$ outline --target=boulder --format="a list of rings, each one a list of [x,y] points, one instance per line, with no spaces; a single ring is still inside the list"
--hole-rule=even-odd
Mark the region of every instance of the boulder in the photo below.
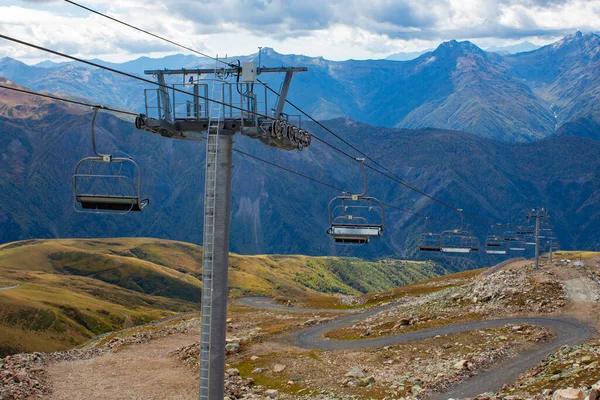
[[[586,400],[586,393],[582,390],[569,388],[567,389],[556,390],[553,396],[553,400]]]
[[[366,373],[364,372],[363,368],[356,366],[358,367],[354,367],[345,374],[346,377],[359,378],[364,378],[366,377]]]
[[[232,342],[226,344],[226,350],[228,354],[231,354],[236,353],[240,351],[241,346],[239,342]]]

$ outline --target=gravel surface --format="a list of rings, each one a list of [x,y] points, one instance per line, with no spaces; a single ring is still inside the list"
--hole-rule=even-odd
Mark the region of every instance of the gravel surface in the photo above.
[[[198,339],[197,335],[173,335],[154,340],[143,345],[129,346],[116,352],[109,352],[90,359],[78,360],[50,364],[46,369],[49,380],[52,384],[52,394],[47,398],[53,400],[126,399],[190,399],[198,397],[197,379],[194,373],[179,363],[170,354],[173,348],[192,343]]]

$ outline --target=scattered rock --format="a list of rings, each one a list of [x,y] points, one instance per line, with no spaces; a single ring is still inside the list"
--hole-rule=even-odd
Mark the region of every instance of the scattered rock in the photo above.
[[[275,364],[273,368],[273,372],[278,373],[279,373],[285,370],[286,368],[286,366],[282,364]]]
[[[359,378],[365,378],[366,376],[366,374],[363,368],[356,366],[358,367],[354,367],[345,374],[346,377]]]
[[[583,364],[587,364],[592,362],[593,360],[592,356],[588,355],[581,357],[580,362]]]
[[[357,386],[360,387],[365,387],[370,385],[374,383],[375,382],[375,378],[372,376],[368,376],[370,377],[362,378],[357,384]]]
[[[553,400],[585,400],[586,396],[585,392],[582,390],[568,388],[570,389],[561,389],[556,391],[553,396]]]
[[[468,364],[468,360],[462,360],[454,364],[453,368],[457,370],[462,370],[467,368]]]
[[[226,344],[226,348],[227,354],[231,354],[236,353],[240,351],[241,347],[240,343],[236,341],[232,341],[232,342]]]

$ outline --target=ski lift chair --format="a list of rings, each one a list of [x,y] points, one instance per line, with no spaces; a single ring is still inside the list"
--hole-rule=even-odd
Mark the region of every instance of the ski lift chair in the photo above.
[[[501,237],[492,235],[487,237],[484,243],[484,250],[486,254],[503,255],[507,254],[507,249],[506,242]]]
[[[441,252],[447,253],[470,254],[473,249],[473,236],[469,232],[457,229],[455,230],[451,230],[445,231],[441,233]]]
[[[85,157],[77,163],[72,180],[74,195],[74,207],[77,212],[84,212],[114,214],[123,214],[133,211],[142,211],[149,203],[149,199],[142,199],[140,195],[142,184],[139,166],[131,158],[123,157],[112,157],[112,155],[98,153],[96,149],[95,122],[99,107],[94,107],[91,130],[93,151],[95,156]],[[96,172],[100,168],[103,172]]]
[[[499,255],[503,255],[507,254],[507,243],[504,239],[502,232],[502,224],[496,224],[491,226],[491,230],[490,234],[486,238],[484,245],[484,250],[486,254]]]
[[[503,235],[505,241],[516,241],[520,240],[520,236],[516,232],[511,230],[508,230],[504,232]]]
[[[364,180],[364,189],[362,194],[345,194],[334,198],[329,202],[328,209],[330,227],[326,232],[333,237],[335,244],[346,245],[362,245],[368,243],[372,237],[380,237],[384,229],[384,212],[383,203],[372,197],[365,196],[367,187],[366,172],[364,165],[364,159],[355,159],[360,162],[363,168]]]
[[[425,217],[425,227],[424,232],[419,237],[418,246],[420,251],[433,251],[437,252],[441,251],[441,236],[442,235],[427,231],[427,224],[429,217]]]
[[[515,231],[516,234],[522,236],[532,235],[535,234],[535,228],[531,226],[527,225],[522,225],[524,226],[518,226]]]
[[[442,235],[430,232],[420,234],[419,243],[419,251],[433,251],[437,252],[441,251],[441,236]]]
[[[508,241],[508,249],[511,251],[525,251],[526,249],[525,242],[521,240],[512,240]]]
[[[472,244],[471,249],[473,251],[479,251],[480,249],[480,243],[479,239],[473,236],[472,236],[471,240]]]
[[[460,213],[461,225],[459,229],[443,231],[440,236],[441,237],[440,246],[441,252],[446,253],[469,254],[473,251],[474,247],[478,250],[479,248],[479,243],[475,244],[476,238],[469,232],[463,229],[463,220],[462,209],[457,210]]]

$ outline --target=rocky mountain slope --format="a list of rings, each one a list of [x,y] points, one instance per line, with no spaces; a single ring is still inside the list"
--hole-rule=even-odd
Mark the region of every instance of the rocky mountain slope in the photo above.
[[[0,222],[0,241],[5,242],[27,238],[139,236],[167,238],[201,244],[202,238],[204,144],[171,140],[136,130],[131,122],[101,112],[98,118],[99,147],[114,154],[129,154],[140,164],[143,177],[142,196],[151,198],[151,204],[141,213],[124,216],[101,216],[74,212],[71,179],[76,161],[90,154],[90,111],[3,90],[0,100]],[[598,212],[599,170],[594,162],[600,155],[600,143],[589,139],[571,136],[552,138],[529,144],[512,144],[495,141],[464,133],[429,129],[401,130],[372,127],[345,119],[337,119],[325,124],[376,158],[404,180],[444,201],[494,221],[522,223],[525,210],[542,204],[551,210],[554,225],[563,246],[595,249],[600,241],[594,222]],[[397,209],[387,210],[385,235],[368,246],[347,248],[334,245],[327,235],[327,203],[338,192],[235,153],[234,157],[231,250],[240,253],[350,254],[365,257],[388,255],[415,256],[418,235],[423,231],[424,219]],[[355,191],[361,188],[360,170],[354,161],[343,158],[319,143],[301,152],[285,152],[269,149],[245,137],[236,137],[237,148],[341,188]],[[390,204],[457,223],[433,221],[430,228],[440,230],[455,228],[459,221],[456,214],[376,174],[369,172],[369,193]],[[484,238],[490,227],[473,220],[465,220],[477,237]],[[339,146],[344,147],[318,127],[308,126],[313,132]],[[498,259],[481,258],[478,265],[488,265]],[[458,267],[463,268],[476,265],[466,260]]]
[[[538,99],[550,107],[555,115],[556,123],[560,133],[566,133],[560,127],[567,125],[573,128],[578,126],[582,136],[592,137],[598,139],[598,131],[600,127],[599,91],[597,74],[600,69],[600,36],[593,34],[584,34],[577,32],[553,44],[545,46],[536,51],[507,56],[504,60],[512,74],[521,80],[532,89]],[[591,135],[592,130],[597,133]]]
[[[389,127],[454,129],[504,141],[531,141],[550,136],[565,123],[579,125],[588,120],[598,121],[597,95],[600,81],[597,66],[600,38],[595,34],[582,34],[578,32],[555,43],[530,52],[507,55],[483,51],[472,43],[451,41],[443,43],[436,49],[409,61],[374,60],[333,62],[320,57],[314,58],[297,55],[284,55],[267,48],[260,59],[263,66],[307,66],[309,71],[294,78],[289,99],[319,119],[346,117],[371,125]],[[29,66],[7,58],[0,60],[0,75],[32,88],[90,98],[144,112],[144,88],[151,87],[137,81],[75,63],[60,64],[46,63],[41,66]],[[121,64],[98,62],[126,72],[142,74],[145,69],[194,67],[200,65],[211,67],[215,64],[201,57],[176,55],[158,59],[141,58]],[[273,88],[280,88],[281,77],[264,77]],[[259,55],[232,57],[241,61],[253,60],[258,62]]]

